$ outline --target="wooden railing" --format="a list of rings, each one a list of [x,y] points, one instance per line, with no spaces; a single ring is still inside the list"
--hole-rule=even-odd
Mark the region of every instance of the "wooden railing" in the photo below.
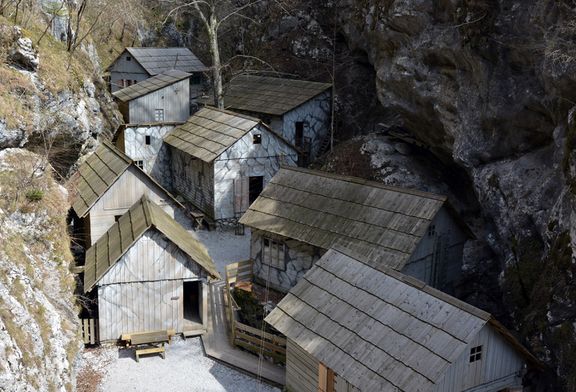
[[[241,347],[257,355],[262,355],[271,357],[277,362],[285,363],[286,359],[286,338],[268,333],[242,323],[237,320],[237,313],[240,309],[232,294],[232,290],[237,282],[245,281],[252,282],[253,274],[253,262],[251,260],[230,264],[226,266],[226,295],[228,302],[228,309],[227,316],[229,321],[231,340],[234,345]]]
[[[98,319],[80,319],[80,329],[83,341],[84,344],[88,344],[93,345],[99,343],[98,330]]]

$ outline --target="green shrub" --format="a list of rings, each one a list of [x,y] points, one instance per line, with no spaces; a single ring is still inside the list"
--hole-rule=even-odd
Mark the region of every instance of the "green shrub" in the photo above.
[[[29,201],[33,201],[33,202],[42,200],[44,196],[44,192],[42,190],[38,189],[33,189],[35,190],[31,190],[26,193],[26,197]]]

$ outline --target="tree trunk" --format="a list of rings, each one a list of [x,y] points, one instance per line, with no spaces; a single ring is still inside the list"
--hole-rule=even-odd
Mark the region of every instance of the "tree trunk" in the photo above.
[[[218,25],[215,12],[211,12],[210,19],[208,27],[208,31],[211,56],[212,56],[212,65],[214,97],[214,103],[217,108],[222,109],[224,108],[222,75],[222,70],[218,42],[218,33],[217,31]]]

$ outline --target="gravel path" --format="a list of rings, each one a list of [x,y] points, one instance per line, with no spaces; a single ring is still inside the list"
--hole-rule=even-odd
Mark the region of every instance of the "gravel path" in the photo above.
[[[218,270],[224,280],[225,274],[225,265],[236,262],[248,260],[250,257],[250,231],[247,227],[244,235],[235,235],[233,231],[222,231],[216,230],[210,231],[206,230],[190,231],[192,235],[206,246],[210,255],[214,261]]]
[[[104,367],[105,376],[99,390],[109,392],[145,391],[180,392],[218,392],[222,391],[249,392],[280,392],[280,389],[272,387],[264,383],[259,383],[256,379],[216,362],[209,358],[205,357],[201,345],[200,338],[195,338],[184,340],[176,338],[171,344],[166,346],[166,359],[162,359],[159,355],[147,356],[141,358],[139,363],[135,362],[133,350],[119,350],[115,348],[101,348],[112,353],[103,355],[110,362]]]

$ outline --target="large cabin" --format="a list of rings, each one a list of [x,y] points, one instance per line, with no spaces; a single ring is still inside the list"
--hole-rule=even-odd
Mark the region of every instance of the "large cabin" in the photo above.
[[[224,110],[206,107],[196,113],[184,124],[177,127],[164,138],[165,142],[170,146],[172,185],[175,193],[181,196],[198,208],[219,225],[236,224],[239,217],[243,214],[282,165],[295,166],[298,159],[298,154],[295,148],[281,136],[257,119]]]
[[[121,335],[136,332],[160,330],[170,330],[187,335],[202,334],[207,328],[207,282],[209,277],[220,278],[216,268],[205,247],[157,205],[144,196],[119,218],[95,244],[87,250],[84,274],[84,292],[96,299],[100,341],[114,341],[120,339]]]
[[[286,292],[291,289],[326,251],[335,245],[342,245],[363,256],[375,266],[383,265],[403,272],[447,292],[453,292],[460,279],[463,247],[472,234],[459,219],[448,203],[446,197],[429,193],[389,186],[357,178],[298,168],[282,168],[270,181],[264,190],[239,221],[252,229],[251,258],[254,262],[254,273],[256,280],[279,291]]]
[[[370,259],[349,255],[340,250],[330,249],[264,320],[287,337],[286,386],[287,391],[310,392],[322,391],[343,392],[463,392],[522,391],[522,379],[528,367],[540,367],[537,361],[492,315],[432,288],[413,278],[383,266],[374,266]]]
[[[110,91],[114,92],[138,83],[154,76],[173,70],[177,70],[191,74],[190,83],[191,98],[197,97],[200,93],[202,89],[203,75],[209,69],[187,48],[181,48],[177,47],[169,48],[155,48],[149,47],[145,48],[127,47],[112,63],[106,70],[109,74],[110,86]]]
[[[117,149],[109,141],[103,141],[93,154],[88,157],[80,166],[77,176],[73,181],[73,198],[72,207],[75,217],[74,223],[75,235],[86,248],[93,244],[137,201],[144,195],[159,206],[170,216],[186,226],[192,226],[192,219],[187,216],[182,205],[175,200],[167,191],[143,171],[128,157]]]
[[[187,120],[190,114],[189,79],[191,74],[176,70],[170,70],[113,93],[115,99],[127,125],[182,123]]]
[[[225,88],[224,95],[224,104],[226,109],[247,114],[260,119],[273,130],[282,136],[300,151],[299,166],[305,166],[327,150],[330,142],[330,126],[332,98],[331,84],[281,78],[250,75],[241,75],[232,79]],[[203,101],[209,103],[209,99]]]

